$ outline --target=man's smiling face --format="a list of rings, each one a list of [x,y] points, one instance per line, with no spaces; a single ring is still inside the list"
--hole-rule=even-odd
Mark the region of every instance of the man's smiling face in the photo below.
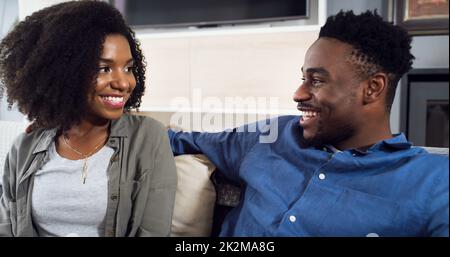
[[[354,66],[348,61],[354,47],[350,45],[335,39],[322,37],[317,40],[309,49],[306,54],[304,64],[302,68],[303,77],[304,81],[296,91],[294,95],[294,101],[298,102],[298,108],[303,114],[300,120],[300,125],[303,129],[303,135],[308,145],[314,145],[319,146],[325,144],[335,145],[354,136],[357,132],[361,124],[362,120],[359,114],[362,107],[362,88],[359,80],[356,75]]]

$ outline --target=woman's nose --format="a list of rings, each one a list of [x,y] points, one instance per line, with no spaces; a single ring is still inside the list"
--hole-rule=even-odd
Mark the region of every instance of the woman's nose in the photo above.
[[[121,91],[125,91],[129,89],[131,82],[129,78],[124,74],[120,74],[118,71],[118,73],[114,75],[112,82],[111,80],[111,85],[112,87]]]

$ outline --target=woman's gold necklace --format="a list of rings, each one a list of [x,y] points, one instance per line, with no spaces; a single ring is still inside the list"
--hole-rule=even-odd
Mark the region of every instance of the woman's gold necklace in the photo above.
[[[100,146],[104,145],[104,140],[107,138],[102,138],[102,140],[96,145],[92,151],[87,154],[84,154],[79,151],[71,146],[67,141],[66,137],[68,137],[69,136],[65,133],[63,133],[63,140],[66,145],[73,151],[79,155],[83,158],[82,180],[82,182],[84,185],[86,180],[87,174],[87,165],[88,159]]]

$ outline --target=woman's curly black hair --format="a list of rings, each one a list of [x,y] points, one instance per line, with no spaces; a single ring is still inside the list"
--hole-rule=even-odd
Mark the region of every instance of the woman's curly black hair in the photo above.
[[[354,49],[350,60],[356,67],[356,74],[362,78],[366,78],[378,72],[385,72],[388,77],[388,83],[386,105],[388,111],[389,111],[395,96],[396,87],[401,77],[412,68],[414,57],[410,52],[411,46],[411,38],[406,31],[400,27],[384,21],[376,12],[367,11],[359,15],[355,15],[352,11],[345,12],[341,10],[337,15],[328,17],[325,25],[320,30],[319,37],[325,37],[334,38],[346,43],[352,45]]]
[[[136,86],[125,106],[126,111],[140,106],[145,87],[145,62],[138,42],[133,31],[128,27],[119,11],[107,3],[95,1],[74,1],[59,4],[37,11],[18,24],[2,41],[0,45],[0,79],[6,90],[9,106],[16,103],[20,111],[28,116],[29,120],[34,121],[36,127],[66,129],[80,122],[85,113],[87,104],[87,96],[93,85],[97,76],[99,62],[105,37],[110,34],[121,34],[127,38],[134,62],[133,73],[136,79]],[[0,87],[0,98],[5,90]]]

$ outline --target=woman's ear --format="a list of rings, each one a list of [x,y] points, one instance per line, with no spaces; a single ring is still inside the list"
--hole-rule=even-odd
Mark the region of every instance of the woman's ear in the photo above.
[[[368,78],[364,90],[363,94],[364,92],[363,100],[364,104],[367,104],[382,100],[384,100],[386,95],[388,78],[386,74],[384,73],[376,73]]]

